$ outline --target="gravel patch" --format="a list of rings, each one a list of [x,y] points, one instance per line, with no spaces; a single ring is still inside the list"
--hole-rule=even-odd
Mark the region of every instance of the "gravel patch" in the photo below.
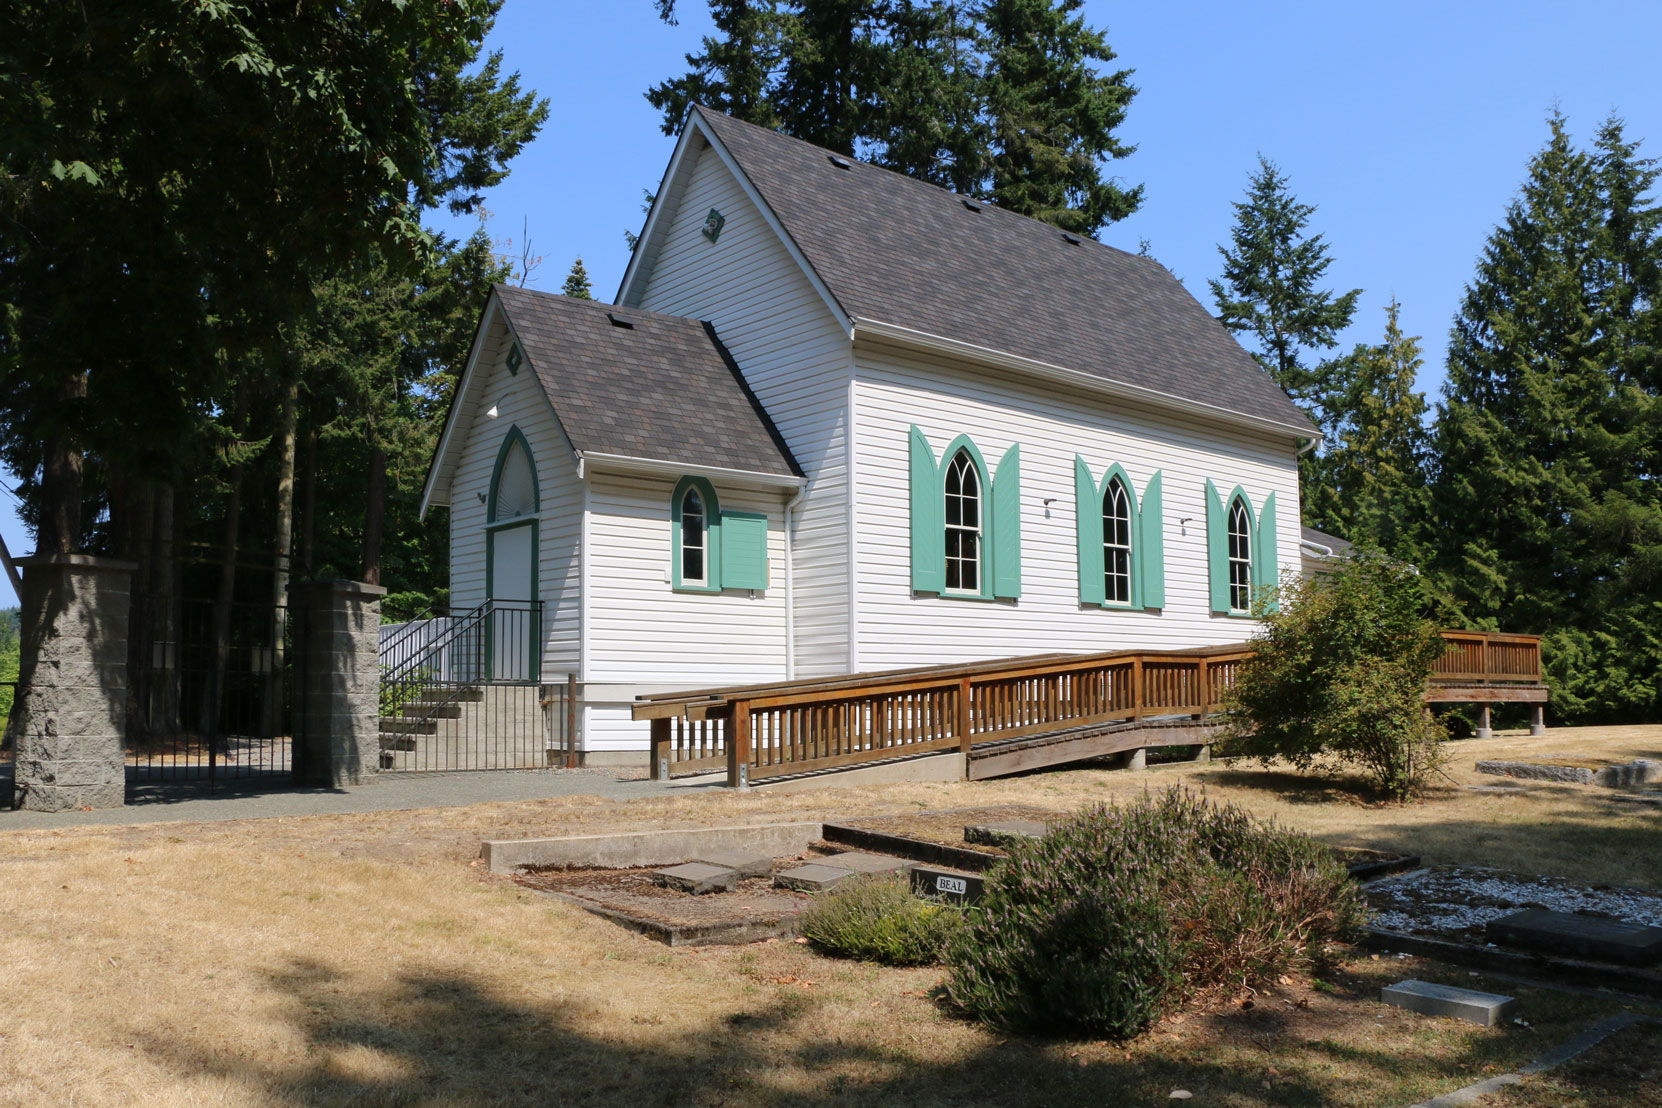
[[[1491,870],[1456,866],[1441,866],[1374,882],[1367,889],[1368,900],[1374,911],[1373,924],[1389,930],[1468,941],[1484,941],[1484,927],[1490,921],[1526,908],[1541,908],[1650,926],[1662,926],[1662,892],[1610,886],[1589,886],[1557,878],[1503,873]]]

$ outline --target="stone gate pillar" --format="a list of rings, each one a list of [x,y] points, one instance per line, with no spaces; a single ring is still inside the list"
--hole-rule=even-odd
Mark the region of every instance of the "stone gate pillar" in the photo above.
[[[379,768],[379,603],[387,590],[378,586],[340,579],[290,583],[289,589],[291,627],[294,649],[291,694],[293,709],[293,763],[297,780],[337,787],[374,782]]]
[[[128,626],[131,578],[136,563],[78,554],[33,555],[16,561],[22,572],[21,621],[21,669],[11,731],[16,741],[13,807],[46,812],[78,809],[119,807],[124,804]]]

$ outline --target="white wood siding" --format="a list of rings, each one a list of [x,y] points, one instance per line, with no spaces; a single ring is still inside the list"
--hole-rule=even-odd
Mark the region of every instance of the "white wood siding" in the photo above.
[[[542,666],[545,680],[559,680],[579,667],[579,547],[583,502],[582,485],[577,479],[572,452],[529,366],[511,376],[505,363],[508,346],[506,327],[498,323],[491,339],[483,346],[465,411],[459,414],[460,453],[450,487],[451,551],[451,607],[457,615],[471,610],[486,598],[486,516],[491,477],[500,448],[511,427],[518,426],[530,446],[538,480],[539,512],[538,583],[544,614],[545,639]],[[494,404],[498,413],[494,419],[485,414]]]
[[[803,677],[845,673],[849,664],[848,506],[845,425],[847,384],[852,370],[849,342],[823,301],[712,147],[689,153],[692,165],[669,219],[668,232],[635,300],[641,308],[711,321],[806,474],[805,492],[794,522],[796,675]],[[726,218],[716,244],[702,235],[705,217],[713,207]]]
[[[781,494],[714,486],[722,510],[766,513],[769,523],[769,587],[766,591],[728,590],[718,594],[674,591],[671,582],[671,503],[674,481],[590,474],[588,633],[584,680],[586,685],[644,683],[685,688],[782,680],[785,675],[785,632],[784,543]],[[630,721],[626,705],[593,704],[586,716],[585,750],[646,749],[649,724]]]
[[[1299,492],[1295,446],[1290,438],[1277,438],[1000,375],[981,374],[885,346],[861,344],[856,348],[856,575],[859,610],[858,654],[862,670],[977,660],[1053,651],[1091,651],[1130,648],[1164,649],[1244,641],[1257,624],[1210,614],[1204,486],[1209,477],[1223,496],[1240,483],[1257,511],[1268,494],[1275,493],[1278,562],[1283,571],[1299,569]],[[913,595],[910,585],[908,431],[913,423],[927,436],[937,456],[958,434],[969,434],[992,468],[1012,443],[1021,443],[1022,594],[1019,600],[986,602]],[[1074,455],[1084,456],[1098,480],[1112,462],[1124,466],[1140,499],[1153,472],[1163,471],[1166,608],[1156,614],[1081,607],[1078,596]]]

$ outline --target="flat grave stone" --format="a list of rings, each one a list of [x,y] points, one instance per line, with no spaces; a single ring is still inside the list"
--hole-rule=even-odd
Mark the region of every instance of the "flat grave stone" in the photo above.
[[[966,826],[964,830],[964,841],[973,844],[1004,847],[1013,841],[1042,838],[1047,832],[1049,827],[1045,823],[1033,820],[1010,820]]]
[[[653,872],[653,880],[656,885],[696,895],[735,890],[739,877],[738,873],[730,868],[699,862],[691,862]]]
[[[1488,941],[1502,945],[1521,946],[1549,953],[1576,955],[1633,966],[1648,966],[1662,959],[1662,928],[1536,908],[1532,908],[1489,921],[1485,928]]]
[[[736,872],[741,879],[767,877],[771,875],[773,867],[773,859],[765,855],[754,855],[741,851],[708,851],[692,860],[701,863],[727,868]]]
[[[1646,805],[1662,809],[1662,792],[1642,792],[1640,793],[1624,794],[1618,793],[1612,795],[1611,799],[1619,802]]]
[[[1498,776],[1600,786],[1610,788],[1637,786],[1662,781],[1662,762],[1644,759],[1618,764],[1559,764],[1543,760],[1524,761],[1480,760],[1475,764],[1476,772]]]
[[[1520,794],[1528,791],[1527,787],[1520,785],[1493,784],[1491,785],[1469,785],[1465,787],[1469,791],[1476,791],[1481,793],[1502,794]]]
[[[774,887],[809,892],[820,892],[858,877],[859,873],[853,869],[833,867],[816,863],[811,863],[778,873],[774,877]]]
[[[935,866],[919,865],[911,870],[911,887],[914,895],[937,898],[959,904],[973,904],[980,900],[984,891],[984,876],[981,874]]]
[[[1386,1004],[1427,1015],[1457,1018],[1486,1027],[1492,1027],[1510,1013],[1518,1002],[1511,997],[1410,979],[1381,989],[1381,1001]]]
[[[814,864],[866,874],[882,874],[903,873],[910,870],[916,863],[906,859],[860,852],[843,852],[816,859]]]

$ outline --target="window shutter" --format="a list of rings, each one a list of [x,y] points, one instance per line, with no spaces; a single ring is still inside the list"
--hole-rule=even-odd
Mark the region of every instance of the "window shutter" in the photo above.
[[[915,592],[943,592],[945,578],[944,495],[932,448],[917,426],[910,429],[910,503],[911,585]]]
[[[1230,607],[1227,521],[1224,507],[1212,482],[1208,479],[1205,484],[1207,546],[1210,605],[1212,612],[1227,613]]]
[[[1075,455],[1076,526],[1079,584],[1079,600],[1082,605],[1102,605],[1105,597],[1102,507],[1098,490],[1089,467],[1082,457]]]
[[[1157,471],[1150,479],[1143,496],[1138,521],[1139,527],[1133,556],[1135,565],[1140,568],[1141,604],[1143,608],[1164,609],[1165,603],[1163,545],[1163,512],[1162,475]]]
[[[1000,598],[1019,598],[1021,589],[1020,453],[1019,443],[1011,446],[999,463],[992,484],[992,549],[993,595]]]
[[[1275,590],[1279,585],[1279,571],[1276,536],[1275,497],[1273,493],[1267,496],[1258,515],[1254,547],[1252,551],[1252,574],[1256,588],[1264,590]],[[1272,610],[1276,607],[1273,597],[1269,603]]]
[[[745,512],[723,512],[721,518],[722,546],[721,583],[722,588],[765,590],[769,584],[768,519],[765,514]]]

